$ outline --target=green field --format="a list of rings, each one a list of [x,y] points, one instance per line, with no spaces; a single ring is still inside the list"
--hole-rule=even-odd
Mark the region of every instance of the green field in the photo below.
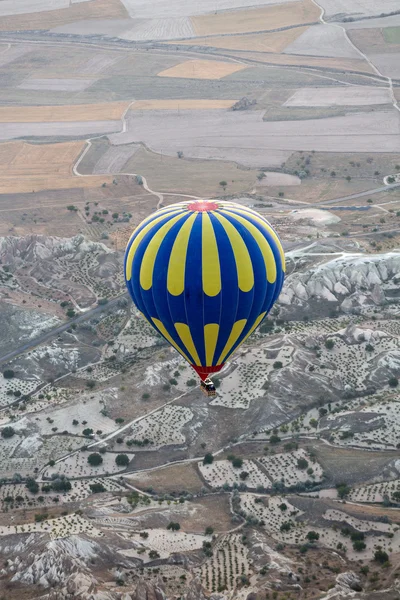
[[[384,29],[383,30],[384,38],[387,43],[399,43],[400,45],[400,27],[389,27]]]

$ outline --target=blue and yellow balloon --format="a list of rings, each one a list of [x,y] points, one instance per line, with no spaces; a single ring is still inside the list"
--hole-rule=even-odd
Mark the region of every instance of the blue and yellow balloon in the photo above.
[[[144,220],[131,235],[125,254],[125,273],[126,285],[134,303],[150,324],[187,360],[204,381],[209,374],[218,372],[230,356],[262,322],[278,298],[284,281],[285,257],[279,238],[267,221],[255,211],[232,202],[220,201],[180,202],[159,210]]]

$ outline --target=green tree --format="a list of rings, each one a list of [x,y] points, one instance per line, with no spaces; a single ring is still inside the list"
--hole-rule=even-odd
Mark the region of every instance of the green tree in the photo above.
[[[72,308],[68,308],[68,310],[66,312],[66,316],[70,318],[71,318],[75,317],[76,313],[74,309]]]
[[[306,536],[307,539],[311,542],[313,542],[319,540],[320,536],[320,534],[314,531],[309,531]]]
[[[1,436],[6,439],[9,438],[13,437],[15,433],[15,430],[10,426],[5,426],[1,431]]]
[[[167,530],[176,531],[180,530],[180,524],[176,522],[170,522],[167,526]]]
[[[325,347],[328,349],[333,349],[335,343],[333,339],[330,338],[325,341]]]
[[[7,369],[3,371],[3,377],[6,379],[11,379],[15,376],[15,372],[11,369]]]
[[[241,468],[243,465],[243,459],[242,459],[238,457],[234,457],[232,460],[232,466],[235,468]]]
[[[280,361],[275,361],[273,364],[273,368],[276,369],[281,369],[283,367],[283,363]]]
[[[203,465],[210,464],[212,464],[214,460],[214,458],[212,454],[210,453],[208,453],[204,456],[203,461]]]
[[[129,465],[130,461],[128,455],[124,454],[118,454],[116,457],[115,461],[117,465],[117,466],[126,467]]]
[[[224,192],[227,186],[227,183],[224,179],[223,181],[220,181],[219,184],[224,190]]]
[[[362,540],[355,540],[353,543],[353,549],[358,552],[360,552],[366,549],[366,543]]]
[[[210,536],[212,535],[214,531],[213,527],[209,526],[208,527],[207,526],[205,530],[205,534],[206,536]]]
[[[297,461],[297,468],[301,470],[303,470],[307,469],[309,464],[307,460],[304,458],[299,458]]]
[[[107,491],[103,484],[99,483],[95,483],[89,485],[91,492],[95,494],[98,493],[102,493]]]
[[[87,461],[91,466],[95,467],[101,465],[103,462],[103,457],[98,453],[93,453],[88,456]]]
[[[389,555],[384,551],[383,551],[381,547],[378,547],[374,554],[374,560],[382,564],[387,563],[389,560]]]
[[[336,487],[339,498],[343,499],[347,497],[350,493],[352,488],[345,483],[340,483],[336,485]]]
[[[388,382],[390,387],[397,387],[399,383],[399,382],[398,378],[394,377],[391,377]]]

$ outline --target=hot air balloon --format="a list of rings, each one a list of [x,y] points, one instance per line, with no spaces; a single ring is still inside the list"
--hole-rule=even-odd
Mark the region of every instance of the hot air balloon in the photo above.
[[[248,207],[231,202],[218,200],[183,202],[160,209],[145,219],[134,231],[127,245],[124,265],[126,285],[134,303],[145,318],[183,357],[194,369],[202,380],[201,385],[208,395],[215,394],[215,389],[208,375],[219,372],[231,355],[258,327],[274,305],[282,289],[285,270],[285,257],[279,238],[267,220]]]

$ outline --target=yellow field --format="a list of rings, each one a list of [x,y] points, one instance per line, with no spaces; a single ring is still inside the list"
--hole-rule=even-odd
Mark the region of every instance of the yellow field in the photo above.
[[[48,144],[36,145],[23,142],[13,142],[0,144],[0,194],[11,193],[21,193],[51,189],[68,189],[80,187],[98,187],[104,183],[112,183],[112,177],[103,175],[78,178],[72,174],[72,166],[85,145],[84,141],[55,144]]]
[[[244,65],[210,60],[193,60],[189,61],[186,61],[159,73],[158,76],[163,77],[185,78],[194,79],[219,79],[236,72],[248,68]]]
[[[217,34],[228,34],[254,32],[274,29],[318,21],[320,11],[314,3],[310,0],[302,0],[304,1],[269,7],[218,13],[192,17],[192,23],[195,31],[198,36],[203,36]]]
[[[87,121],[119,120],[130,103],[126,102],[112,102],[110,103],[89,104],[75,105],[47,106],[4,106],[0,107],[0,123],[5,123],[14,122],[19,123],[42,122],[64,122]]]
[[[128,18],[128,13],[120,0],[91,0],[93,1],[74,4],[67,8],[34,13],[0,17],[0,31],[33,30],[40,30],[49,29],[59,26],[86,19]]]
[[[135,102],[132,106],[130,110],[198,110],[221,109],[227,109],[233,106],[238,100],[228,100],[190,99],[168,99],[166,100],[143,100]]]
[[[196,45],[211,47],[222,48],[234,50],[251,50],[257,52],[263,52],[280,53],[291,43],[297,39],[300,35],[306,31],[309,27],[300,27],[278,32],[253,34],[232,36],[220,36],[200,38],[196,38]],[[193,45],[193,40],[179,42],[182,44]]]

